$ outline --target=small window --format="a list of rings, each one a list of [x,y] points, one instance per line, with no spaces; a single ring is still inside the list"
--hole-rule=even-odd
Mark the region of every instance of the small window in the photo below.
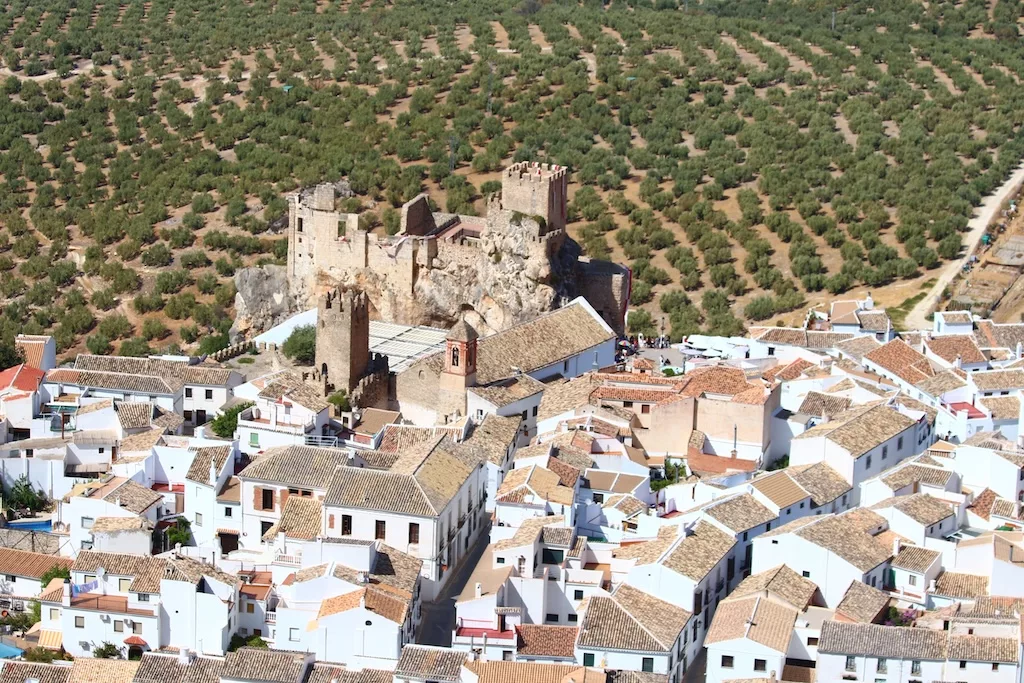
[[[558,550],[542,549],[542,563],[547,564],[560,565],[564,558],[564,551]]]
[[[124,631],[124,622],[121,620],[114,620],[114,631],[120,633]]]
[[[203,526],[203,515],[200,513],[196,513],[195,518],[195,522],[196,526],[201,527]]]
[[[962,669],[966,669],[967,667],[967,662],[964,660],[960,660],[959,664],[959,668]]]
[[[233,516],[233,511],[232,507],[228,506],[227,505],[224,509],[224,516],[228,518],[234,517]]]
[[[571,614],[567,616],[567,619],[569,623],[578,623],[578,615],[575,614]]]
[[[651,405],[649,404],[643,404],[641,407],[641,413],[644,414],[649,414],[651,409]]]
[[[352,533],[352,515],[342,514],[341,533],[342,536],[350,536]]]
[[[582,600],[584,597],[584,591],[578,589],[574,591],[574,599],[578,601],[578,600]]]
[[[721,667],[724,668],[730,668],[730,669],[734,667],[734,657],[730,655],[721,655]]]
[[[921,664],[920,660],[913,660],[911,664],[911,675],[921,675]]]
[[[805,502],[801,502],[800,505],[800,509],[804,509],[805,507]]]
[[[876,673],[881,674],[887,674],[887,660],[883,658],[879,658],[876,663]]]
[[[248,602],[246,606],[246,613],[251,614],[255,613],[254,612],[255,606],[253,602]]]
[[[882,452],[882,456],[881,456],[883,460],[887,458],[888,452],[888,446],[886,445],[887,446],[883,446]]]
[[[84,628],[85,623],[84,616],[76,616],[74,619],[74,624],[75,628]]]
[[[583,660],[583,665],[586,667],[593,667],[595,663],[595,653],[584,653]]]
[[[999,669],[999,663],[992,663],[991,670],[994,671],[998,671]]]
[[[259,447],[259,436],[258,432],[250,432],[249,445],[252,446]]]
[[[872,457],[873,456],[869,455],[866,458],[866,469],[870,469],[872,465]]]
[[[817,646],[819,641],[820,640],[816,637],[809,637],[811,636],[807,637],[807,645],[810,646]]]
[[[149,602],[150,600],[150,595],[147,593],[140,593],[139,595],[138,593],[138,598],[139,602]]]
[[[134,621],[132,628],[132,633],[136,635],[141,635],[143,630],[142,623],[138,621]]]
[[[847,655],[845,663],[845,670],[849,672],[856,671],[856,657],[851,655]]]
[[[604,495],[601,493],[593,493],[593,500],[595,504],[603,504],[604,500]]]
[[[502,661],[512,661],[512,654],[513,654],[511,650],[503,650],[502,655]]]
[[[803,571],[802,572],[802,576],[805,578],[809,578],[810,576],[810,572],[805,570]]]
[[[9,583],[13,583],[15,582],[17,577],[14,575],[6,575],[6,581]]]
[[[81,527],[84,529],[88,529],[92,528],[95,520],[91,517],[81,517]]]
[[[642,671],[645,672],[653,673],[654,669],[654,661],[653,657],[643,657],[642,662]]]
[[[98,449],[98,453],[101,454],[105,453],[105,448],[103,447],[99,447]]]
[[[118,578],[118,587],[119,591],[124,592],[128,592],[132,579],[128,578]]]
[[[294,627],[289,628],[289,642],[299,642],[299,629]]]
[[[902,436],[900,436],[897,441],[897,449],[902,451],[904,440]]]
[[[49,613],[49,620],[55,620],[60,618],[60,610],[57,608],[50,608]]]
[[[296,225],[296,229],[298,233],[302,233],[303,231],[303,218],[299,217],[297,219]]]
[[[205,399],[208,400],[212,400],[213,398],[213,390],[211,389],[206,389],[205,392]]]
[[[386,522],[382,520],[377,520],[375,523],[375,539],[384,540],[386,533]]]
[[[633,401],[624,401],[623,403],[623,407],[626,408],[632,408],[633,406]]]
[[[185,398],[192,398],[193,396],[193,392],[192,388],[185,388]]]
[[[413,544],[419,544],[420,540],[420,528],[418,523],[409,523],[408,543]]]
[[[762,659],[754,659],[754,670],[758,672],[762,672],[766,671],[766,660]]]
[[[547,613],[545,617],[546,622],[557,623],[559,622],[559,617],[557,614]]]
[[[502,565],[505,564],[505,560],[506,561],[504,557],[497,557],[496,560],[496,564]]]
[[[538,406],[534,406],[532,409],[532,415],[533,417],[537,417],[538,413]]]
[[[917,576],[913,574],[909,574],[908,579],[909,585],[914,586],[918,585],[917,584]]]
[[[271,489],[263,489],[261,493],[262,510],[274,510],[274,491]]]

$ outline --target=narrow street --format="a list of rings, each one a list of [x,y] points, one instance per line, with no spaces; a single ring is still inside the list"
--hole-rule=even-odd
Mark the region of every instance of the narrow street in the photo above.
[[[481,529],[476,542],[463,559],[454,576],[449,580],[441,594],[434,602],[424,603],[422,607],[422,617],[417,642],[421,644],[445,647],[451,647],[452,635],[456,617],[455,602],[458,595],[462,592],[488,544],[490,535],[490,521]]]

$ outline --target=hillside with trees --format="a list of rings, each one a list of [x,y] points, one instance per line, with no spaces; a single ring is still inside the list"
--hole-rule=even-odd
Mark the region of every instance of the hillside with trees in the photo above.
[[[589,255],[629,263],[635,275],[633,301],[646,310],[633,324],[647,331],[734,333],[855,288],[870,288],[877,301],[907,299],[939,263],[961,255],[963,231],[975,205],[1002,183],[1024,156],[1024,55],[1019,42],[1022,8],[1020,1],[856,1],[838,5],[794,0],[615,0],[609,3],[524,0],[455,0],[445,3],[290,0],[11,0],[0,12],[0,297],[0,338],[20,332],[54,334],[62,354],[83,350],[137,354],[170,347],[209,352],[226,344],[234,297],[233,273],[249,265],[284,262],[286,194],[318,182],[347,179],[356,196],[343,201],[367,229],[395,232],[400,204],[425,191],[445,211],[479,213],[503,166],[515,160],[551,161],[572,169],[571,231]]]

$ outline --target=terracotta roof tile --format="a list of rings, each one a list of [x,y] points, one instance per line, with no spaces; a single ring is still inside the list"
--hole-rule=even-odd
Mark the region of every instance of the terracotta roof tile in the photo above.
[[[644,652],[671,652],[680,633],[686,626],[691,616],[690,612],[637,589],[628,584],[622,584],[613,595],[607,597],[598,595],[591,596],[583,615],[578,646],[586,648],[608,648]]]
[[[947,597],[971,599],[988,594],[989,577],[965,573],[944,571],[936,579],[935,595]]]
[[[913,385],[936,374],[927,358],[922,354],[908,345],[901,339],[895,339],[868,353],[863,356],[864,360],[870,361],[907,382]]]
[[[517,649],[517,656],[539,656],[553,658],[573,659],[576,640],[579,634],[579,627],[524,624],[516,627],[518,640]]]
[[[890,600],[889,595],[860,581],[853,580],[836,608],[836,616],[845,618],[851,621],[862,623],[873,623],[884,609],[888,607]]]
[[[723,602],[716,611],[705,639],[705,645],[740,639],[748,639],[777,652],[785,653],[788,648],[798,613],[797,609],[757,596]]]

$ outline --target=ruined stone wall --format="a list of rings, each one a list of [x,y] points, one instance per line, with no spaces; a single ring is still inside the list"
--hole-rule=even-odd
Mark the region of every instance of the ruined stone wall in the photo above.
[[[390,409],[394,404],[395,394],[393,385],[394,379],[388,368],[385,357],[383,366],[360,379],[350,394],[350,402],[353,407]]]
[[[601,261],[593,261],[586,257],[581,257],[577,262],[576,285],[579,295],[584,296],[591,305],[618,335],[625,334],[624,319],[630,294],[631,276],[629,269],[622,265]]]
[[[401,211],[400,224],[400,234],[414,236],[425,236],[437,228],[429,204],[427,195],[422,194],[404,204]]]

